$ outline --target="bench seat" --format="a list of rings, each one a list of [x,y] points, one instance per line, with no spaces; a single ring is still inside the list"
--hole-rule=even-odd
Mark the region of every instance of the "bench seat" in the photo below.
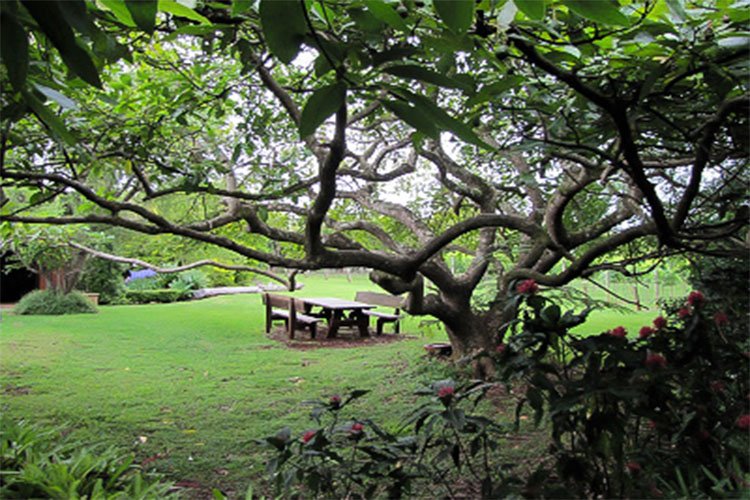
[[[383,307],[390,307],[394,308],[394,312],[390,313],[372,310],[364,310],[363,314],[367,316],[377,318],[376,327],[376,335],[382,335],[385,323],[394,323],[394,333],[400,333],[400,320],[402,316],[399,313],[403,303],[403,298],[401,297],[371,292],[356,292],[356,301]]]
[[[309,328],[312,339],[316,338],[316,329],[317,325],[322,319],[298,312],[304,308],[298,306],[297,301],[290,297],[265,293],[262,295],[266,311],[266,334],[270,333],[272,322],[282,320],[284,321],[290,340],[293,339],[295,331],[299,328]]]
[[[386,319],[392,321],[396,321],[400,319],[400,316],[396,314],[392,314],[376,311],[368,310],[364,310],[363,313],[368,316],[376,317]]]

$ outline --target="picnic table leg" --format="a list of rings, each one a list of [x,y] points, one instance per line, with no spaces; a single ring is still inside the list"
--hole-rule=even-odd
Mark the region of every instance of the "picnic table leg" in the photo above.
[[[342,313],[340,310],[331,310],[328,316],[329,329],[328,334],[328,338],[336,338],[337,334],[340,324]]]
[[[361,337],[369,337],[369,330],[368,332],[369,325],[369,317],[360,311],[356,315],[357,324],[359,331]]]

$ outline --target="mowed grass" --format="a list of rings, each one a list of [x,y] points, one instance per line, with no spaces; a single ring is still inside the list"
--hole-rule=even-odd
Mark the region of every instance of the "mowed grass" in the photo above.
[[[373,391],[354,406],[356,413],[396,427],[415,401],[413,391],[421,384],[445,374],[445,366],[425,359],[422,344],[447,339],[441,329],[422,327],[420,318],[409,318],[402,327],[408,339],[398,342],[351,348],[296,350],[266,338],[260,295],[251,294],[218,297],[201,301],[161,305],[100,307],[100,314],[53,317],[21,317],[5,313],[0,324],[0,382],[3,415],[45,424],[62,425],[82,442],[112,444],[135,453],[138,461],[149,458],[149,469],[165,473],[172,481],[192,481],[207,487],[218,487],[229,493],[244,491],[250,481],[261,476],[264,452],[254,441],[289,424],[298,434],[312,426],[305,401],[360,388]],[[301,276],[305,288],[298,295],[352,298],[357,290],[377,289],[363,275]],[[622,324],[634,333],[656,315],[653,311],[623,315],[604,311],[593,313],[589,322],[581,328],[592,334]]]

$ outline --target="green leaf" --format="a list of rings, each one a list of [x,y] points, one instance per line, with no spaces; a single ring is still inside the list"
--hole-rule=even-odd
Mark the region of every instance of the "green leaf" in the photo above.
[[[57,49],[67,67],[78,76],[91,85],[101,88],[101,83],[96,67],[87,51],[79,46],[72,30],[65,21],[59,7],[58,2],[24,0],[23,4],[39,26],[42,31]]]
[[[433,0],[433,4],[438,15],[445,24],[453,31],[460,34],[465,33],[471,25],[474,17],[474,0]]]
[[[76,109],[77,107],[76,103],[71,99],[67,97],[58,91],[44,85],[38,83],[34,83],[34,87],[40,92],[48,98],[56,102],[64,109]]]
[[[21,89],[26,79],[28,71],[28,35],[21,25],[9,12],[4,12],[0,18],[0,53],[8,74],[8,77],[13,87],[17,90]]]
[[[300,136],[304,138],[312,134],[325,120],[339,109],[344,102],[346,95],[346,85],[342,82],[337,83],[319,89],[313,93],[307,102],[302,112],[299,126]]]
[[[582,17],[601,24],[626,26],[630,24],[627,17],[619,11],[619,3],[615,0],[566,0],[564,3],[574,12]]]
[[[430,120],[428,116],[422,112],[416,107],[400,101],[383,101],[383,106],[409,125],[428,136],[436,140],[439,136],[439,131],[435,125],[434,121]]]
[[[307,25],[301,3],[297,0],[261,0],[260,7],[260,13],[261,25],[264,37],[270,51],[282,62],[288,64],[296,57],[307,31]]]
[[[199,22],[200,24],[211,25],[211,21],[207,18],[196,12],[192,9],[173,0],[158,0],[158,7],[159,11],[166,12],[178,17],[184,18]]]
[[[546,12],[545,0],[513,0],[516,7],[528,17],[533,20],[540,20],[544,19]],[[594,2],[598,2],[600,0],[593,0]]]
[[[138,27],[144,31],[150,33],[154,31],[156,20],[156,16],[158,9],[158,2],[155,0],[125,0],[125,4],[132,18]]]
[[[232,3],[231,15],[234,17],[235,16],[243,14],[251,8],[255,2],[252,0],[233,0]]]
[[[29,106],[40,121],[44,124],[57,136],[70,146],[74,145],[77,141],[73,134],[68,130],[60,119],[36,97],[31,92],[23,91],[24,98]]]
[[[415,65],[395,65],[383,69],[384,72],[403,78],[418,80],[423,82],[430,83],[443,87],[460,89],[468,91],[472,90],[471,86],[437,72]]]
[[[399,93],[413,104],[422,113],[429,119],[433,121],[439,129],[451,131],[458,137],[468,143],[474,144],[489,149],[493,149],[478,137],[469,126],[459,120],[455,119],[428,99],[422,96],[414,94],[403,89],[399,89],[395,92]]]
[[[136,25],[132,17],[123,0],[97,0],[103,7],[111,12],[120,23],[128,27],[135,28]]]
[[[100,33],[98,29],[93,22],[91,17],[88,13],[86,3],[82,0],[67,0],[59,3],[62,14],[67,23],[71,25],[76,30],[88,36],[93,36],[97,33]]]
[[[467,101],[466,105],[469,107],[486,102],[495,97],[517,86],[524,81],[523,77],[515,75],[504,76],[502,80],[485,86],[474,96]]]
[[[395,29],[405,32],[409,31],[408,27],[400,16],[393,7],[381,0],[365,0],[365,5],[372,16],[386,23]]]

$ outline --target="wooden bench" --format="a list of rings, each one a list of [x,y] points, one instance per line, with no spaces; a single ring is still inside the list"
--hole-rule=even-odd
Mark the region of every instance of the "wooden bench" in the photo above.
[[[400,310],[403,306],[403,298],[398,296],[372,292],[357,292],[355,300],[361,302],[378,306],[390,307],[394,308],[394,313],[388,313],[375,310],[364,310],[362,314],[377,318],[376,327],[376,334],[381,336],[385,323],[394,323],[394,333],[400,333]]]
[[[294,332],[299,329],[309,328],[312,340],[316,338],[316,327],[318,322],[322,321],[322,318],[318,318],[298,312],[304,310],[304,306],[295,299],[287,296],[264,293],[262,298],[266,313],[266,334],[270,333],[273,321],[284,321],[290,339],[294,339]]]

